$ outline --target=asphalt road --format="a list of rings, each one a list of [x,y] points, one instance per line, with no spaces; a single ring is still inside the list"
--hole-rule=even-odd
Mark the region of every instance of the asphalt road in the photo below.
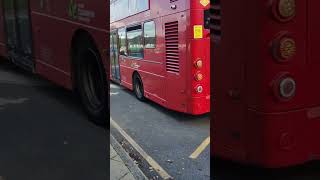
[[[117,85],[111,83],[111,102],[111,117],[134,141],[142,147],[144,151],[150,155],[165,171],[175,179],[188,180],[195,180],[210,179],[210,150],[209,146],[201,153],[197,159],[190,159],[189,157],[196,149],[209,135],[210,124],[209,115],[197,116],[191,116],[171,111],[149,101],[145,102],[141,102],[136,99],[132,92]]]
[[[0,180],[69,180],[73,179],[82,180],[107,180],[108,167],[106,161],[109,155],[106,148],[109,148],[108,139],[105,129],[97,126],[88,121],[75,99],[70,92],[56,86],[38,77],[25,72],[0,59]]]

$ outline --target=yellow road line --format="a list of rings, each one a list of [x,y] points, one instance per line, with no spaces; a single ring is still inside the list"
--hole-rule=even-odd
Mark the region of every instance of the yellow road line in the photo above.
[[[189,157],[189,158],[194,159],[196,159],[206,148],[210,143],[210,136],[206,138],[201,144]]]
[[[118,130],[118,131],[131,145],[149,164],[161,177],[162,178],[166,180],[173,179],[157,162],[142,149],[127,133],[111,118],[110,119],[110,123],[114,128]]]

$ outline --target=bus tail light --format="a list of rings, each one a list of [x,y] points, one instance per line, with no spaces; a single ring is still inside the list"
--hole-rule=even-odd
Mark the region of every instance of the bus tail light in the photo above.
[[[295,95],[296,91],[296,83],[294,79],[290,77],[286,77],[286,78],[281,79],[279,85],[279,91],[281,98],[289,99],[293,97]]]
[[[296,52],[296,48],[295,41],[293,39],[289,38],[285,38],[281,39],[279,48],[280,56],[285,59],[288,59],[294,56]]]
[[[201,69],[203,66],[203,61],[200,59],[198,59],[195,63],[195,67],[199,69]]]
[[[274,12],[274,14],[278,20],[283,21],[288,21],[292,19],[295,16],[296,12],[296,0],[277,0],[273,10]]]
[[[275,58],[281,62],[287,61],[288,60],[292,58],[296,53],[296,44],[294,39],[293,38],[285,37],[281,37],[276,40],[275,40],[273,44],[274,54]]]
[[[200,81],[203,80],[203,74],[199,72],[197,73],[196,73],[195,77],[196,81]]]
[[[203,86],[199,85],[198,86],[197,85],[195,89],[198,94],[202,93],[203,91]]]

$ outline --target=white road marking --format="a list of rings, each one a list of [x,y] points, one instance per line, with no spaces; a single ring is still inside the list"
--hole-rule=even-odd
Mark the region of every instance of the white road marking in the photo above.
[[[173,179],[156,161],[150,156],[134,141],[119,125],[110,117],[110,125],[112,125],[115,129],[119,130],[118,131],[131,145],[149,164],[161,177],[162,178],[166,180]]]

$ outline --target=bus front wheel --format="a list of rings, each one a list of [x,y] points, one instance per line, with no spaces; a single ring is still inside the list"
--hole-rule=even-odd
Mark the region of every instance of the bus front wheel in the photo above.
[[[137,74],[134,75],[133,84],[133,88],[135,95],[140,101],[144,101],[145,99],[144,93],[144,89],[142,81],[139,75]]]

